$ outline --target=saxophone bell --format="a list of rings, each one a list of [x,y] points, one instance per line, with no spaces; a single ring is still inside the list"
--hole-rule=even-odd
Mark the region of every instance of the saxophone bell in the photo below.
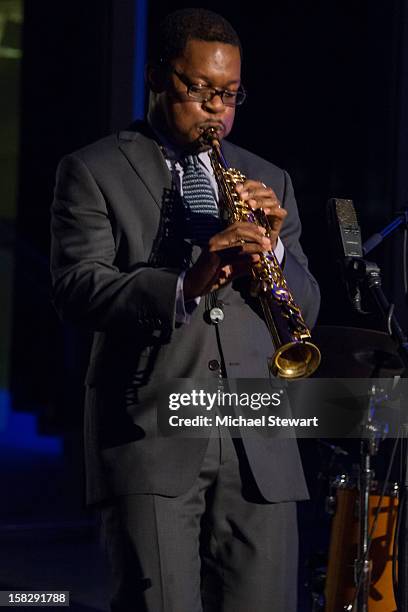
[[[271,375],[286,379],[295,379],[310,376],[319,366],[321,358],[319,349],[311,340],[311,334],[295,301],[288,287],[281,268],[274,252],[260,254],[260,260],[253,264],[251,269],[252,279],[252,294],[260,300],[266,325],[270,333],[276,351],[268,361],[268,365]],[[263,227],[270,233],[270,227],[266,214],[260,210],[254,212],[246,201],[241,200],[235,189],[236,185],[245,181],[247,177],[234,168],[229,168],[223,155],[217,131],[213,126],[203,131],[202,140],[211,146],[210,157],[219,190],[221,208],[230,224],[240,221],[251,222]]]

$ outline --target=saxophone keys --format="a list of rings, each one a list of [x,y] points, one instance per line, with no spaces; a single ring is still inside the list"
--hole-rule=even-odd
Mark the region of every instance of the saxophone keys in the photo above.
[[[250,293],[252,297],[258,297],[262,294],[265,294],[268,290],[268,285],[262,280],[256,279],[251,282],[250,291]]]

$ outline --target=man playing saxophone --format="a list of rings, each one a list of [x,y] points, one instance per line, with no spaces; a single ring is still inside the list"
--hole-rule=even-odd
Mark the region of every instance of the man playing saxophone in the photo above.
[[[295,440],[237,437],[211,429],[206,436],[174,438],[157,434],[157,387],[167,380],[203,378],[214,381],[244,378],[267,378],[271,343],[264,317],[250,291],[251,272],[263,253],[273,250],[308,325],[314,325],[319,305],[319,291],[299,242],[300,224],[290,178],[285,171],[225,140],[233,127],[236,108],[246,99],[241,80],[242,45],[231,25],[217,14],[201,9],[185,9],[171,14],[160,24],[146,71],[151,98],[146,120],[65,157],[59,166],[52,213],[52,264],[54,303],[61,316],[94,331],[94,340],[86,383],[85,435],[88,503],[100,506],[104,535],[113,566],[112,610],[162,612],[296,612],[297,535],[295,502],[308,496]],[[245,220],[226,224],[218,208],[220,196],[204,135],[211,127],[216,133],[229,166],[240,169],[248,179],[235,187],[240,200],[267,213],[271,230]]]

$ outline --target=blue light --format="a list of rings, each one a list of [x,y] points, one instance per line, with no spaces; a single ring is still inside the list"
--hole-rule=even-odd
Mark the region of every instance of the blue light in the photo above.
[[[37,432],[37,419],[36,415],[20,412],[15,412],[10,409],[11,403],[10,394],[5,390],[0,390],[0,418],[2,418],[0,432],[0,448],[2,451],[15,450],[28,450],[43,454],[54,455],[62,455],[63,449],[63,442],[61,438],[55,436],[41,435]]]
[[[147,21],[147,0],[135,0],[135,43],[134,60],[133,83],[133,119],[141,119],[144,117],[145,99],[145,82],[144,75],[146,56],[146,43]]]
[[[7,425],[8,418],[10,410],[10,396],[9,392],[3,389],[0,389],[0,436],[2,431],[4,431]]]

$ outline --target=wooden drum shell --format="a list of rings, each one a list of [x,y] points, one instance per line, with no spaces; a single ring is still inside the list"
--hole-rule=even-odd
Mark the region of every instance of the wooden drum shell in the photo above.
[[[347,609],[347,605],[352,603],[355,595],[354,570],[354,563],[358,553],[359,531],[359,492],[357,488],[352,486],[336,489],[336,507],[332,522],[325,593],[326,604],[325,608],[326,612],[342,612]],[[392,559],[398,508],[398,497],[394,495],[385,495],[382,500],[376,527],[370,549],[369,558],[372,562],[371,579],[368,608],[369,612],[397,612],[393,591],[392,576]],[[370,494],[369,503],[369,534],[371,530],[380,498],[380,494]]]

